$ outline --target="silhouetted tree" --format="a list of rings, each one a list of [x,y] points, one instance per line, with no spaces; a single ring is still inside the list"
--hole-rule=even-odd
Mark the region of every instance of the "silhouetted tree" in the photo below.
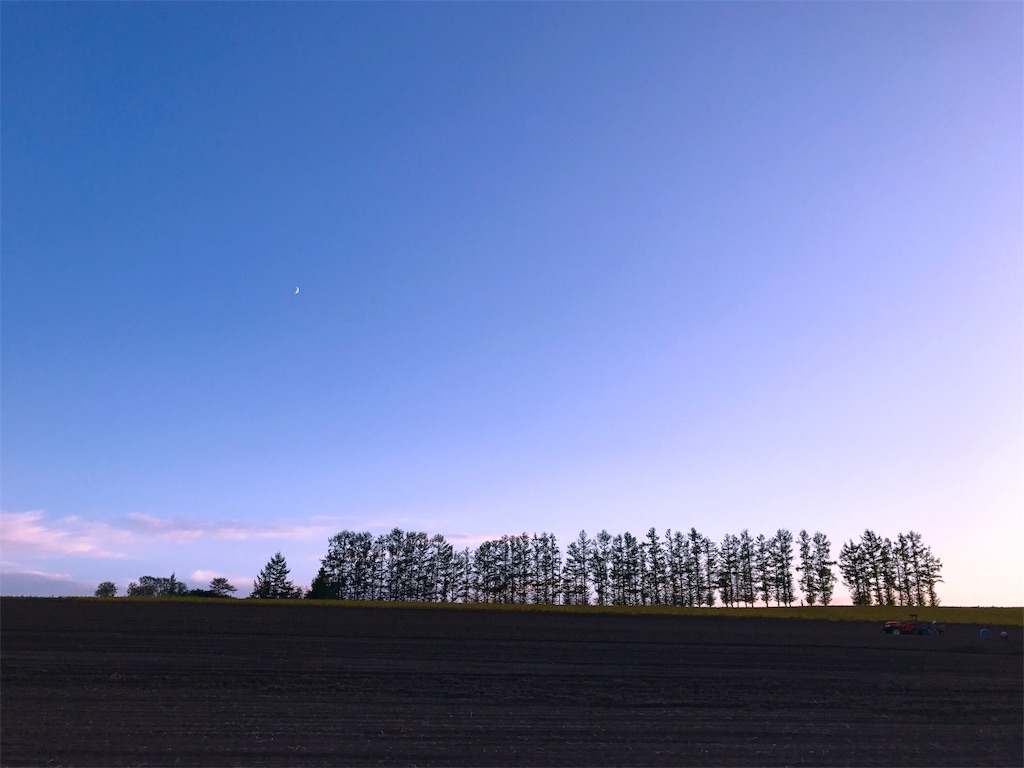
[[[432,547],[431,538],[424,532],[415,532],[406,536],[406,548],[404,553],[408,566],[409,590],[408,599],[417,602],[432,602],[436,600],[437,579],[435,558],[436,550]]]
[[[700,557],[704,573],[703,583],[704,591],[699,604],[712,608],[715,604],[715,592],[720,553],[716,544],[708,536],[700,535],[701,542]]]
[[[790,531],[786,529],[779,529],[770,541],[770,565],[772,573],[773,591],[777,605],[792,605],[795,600],[793,587],[792,566],[794,558],[793,551],[793,537]]]
[[[739,601],[750,607],[754,606],[758,598],[758,585],[755,578],[756,550],[756,544],[748,530],[744,528],[739,537],[739,560],[738,569],[739,583],[737,596]]]
[[[589,565],[590,581],[593,587],[596,605],[603,606],[611,604],[611,586],[610,581],[611,547],[612,537],[607,530],[602,530],[593,538],[590,556]]]
[[[208,589],[215,597],[228,597],[238,589],[230,583],[226,577],[214,577],[210,583]]]
[[[434,584],[433,592],[437,601],[446,603],[455,601],[456,576],[455,571],[455,556],[454,547],[440,535],[430,537],[430,546]]]
[[[590,601],[589,576],[589,564],[591,548],[591,543],[584,529],[576,539],[568,545],[565,562],[562,569],[563,594],[565,605],[588,605]]]
[[[886,566],[888,558],[885,556],[883,539],[874,532],[869,529],[862,535],[859,547],[864,575],[867,581],[867,587],[869,594],[869,601],[865,604],[888,604],[892,602],[886,599]]]
[[[627,569],[625,559],[625,552],[622,534],[616,534],[611,538],[610,545],[609,572],[610,600],[611,605],[628,605]]]
[[[330,580],[325,567],[322,564],[305,595],[305,599],[337,599],[338,597]]]
[[[843,581],[849,591],[854,605],[871,605],[872,601],[871,580],[867,558],[863,546],[851,540],[845,543],[839,552],[838,563]]]
[[[454,580],[453,593],[455,601],[466,604],[478,601],[474,584],[473,561],[470,549],[467,547],[453,554],[453,568]]]
[[[388,587],[388,573],[388,538],[384,536],[378,536],[373,541],[370,549],[368,570],[369,590],[367,597],[372,600],[389,600]]]
[[[719,565],[717,573],[717,586],[722,603],[727,606],[735,606],[739,601],[741,576],[740,571],[740,541],[738,537],[726,533],[719,548]]]
[[[689,607],[695,607],[700,605],[703,589],[703,570],[700,560],[700,537],[695,528],[691,528],[684,541],[682,549],[682,566],[684,581],[684,596],[683,605]]]
[[[916,569],[912,566],[911,548],[908,536],[900,532],[892,548],[895,583],[895,596],[897,605],[914,605],[914,573]]]
[[[666,591],[668,603],[674,606],[682,606],[687,605],[686,562],[688,548],[682,532],[669,529],[665,535],[666,563]]]
[[[818,591],[816,573],[813,562],[811,543],[811,538],[806,529],[802,529],[798,535],[799,563],[796,568],[799,575],[797,582],[800,589],[803,593],[806,604],[812,606],[817,604],[819,596]]]
[[[831,544],[828,538],[824,533],[816,532],[812,540],[812,567],[815,573],[815,584],[822,606],[830,605],[834,591],[834,587],[837,579],[832,569],[837,562],[831,559]]]
[[[666,553],[661,541],[654,527],[648,530],[644,547],[645,561],[644,574],[646,585],[644,603],[652,605],[661,605],[667,603],[667,570]]]
[[[482,602],[491,603],[501,602],[506,590],[505,585],[506,578],[504,556],[504,547],[500,541],[490,540],[481,543],[474,552],[473,559],[474,585],[478,600]]]
[[[118,589],[115,583],[111,581],[103,581],[98,586],[95,592],[95,597],[116,597]]]
[[[919,589],[926,597],[926,601],[920,603],[938,607],[940,603],[937,593],[936,586],[939,582],[943,581],[941,577],[942,563],[931,551],[930,547],[923,547],[921,558],[916,581],[920,585]]]
[[[622,534],[622,575],[624,604],[634,606],[643,604],[644,553],[639,541],[633,534],[627,531]]]
[[[524,604],[528,602],[535,578],[532,569],[532,560],[530,545],[530,538],[528,534],[524,533],[516,536],[503,536],[502,540],[505,546],[509,577],[508,594],[508,601],[517,604]]]
[[[769,542],[763,534],[759,534],[754,541],[753,560],[754,581],[757,595],[763,600],[766,607],[775,596],[775,587],[774,572],[772,566]]]
[[[533,585],[531,591],[531,601],[540,604],[553,604],[557,603],[561,594],[561,557],[555,535],[545,532],[538,536],[535,534],[531,543],[532,571]]]
[[[277,552],[266,565],[254,582],[251,598],[266,599],[283,599],[298,598],[302,596],[302,588],[296,588],[292,582],[287,579],[290,572],[285,559],[281,553]]]
[[[890,539],[884,537],[881,541],[881,548],[879,552],[879,569],[882,581],[882,591],[880,603],[887,605],[896,605],[895,592],[897,576],[893,551],[893,545]]]

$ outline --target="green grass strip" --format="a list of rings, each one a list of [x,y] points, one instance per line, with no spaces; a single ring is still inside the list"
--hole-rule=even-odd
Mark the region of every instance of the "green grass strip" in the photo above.
[[[600,614],[642,616],[726,617],[756,619],[794,619],[851,622],[881,622],[898,619],[907,619],[916,612],[920,621],[937,621],[941,623],[1024,627],[1024,607],[893,606],[813,606],[733,608],[729,607],[691,608],[668,606],[577,606],[533,604],[449,603],[417,602],[313,600],[268,600],[192,597],[185,596],[169,598],[3,598],[3,600],[22,599],[42,599],[151,602],[199,603],[213,605],[251,606],[255,605],[361,607],[397,609],[457,610],[567,614]]]

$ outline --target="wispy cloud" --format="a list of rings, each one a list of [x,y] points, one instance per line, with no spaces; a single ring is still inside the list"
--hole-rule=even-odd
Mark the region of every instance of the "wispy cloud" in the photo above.
[[[42,571],[44,570],[24,569],[9,570],[7,567],[0,567],[0,574],[5,575],[15,575],[28,576],[57,581],[68,581],[73,580],[73,576],[69,573]]]
[[[236,541],[255,539],[308,539],[331,536],[336,530],[332,527],[309,525],[256,526],[248,524],[229,523],[217,526],[211,531],[217,539]]]
[[[87,521],[75,516],[48,521],[42,510],[23,512],[0,511],[0,548],[5,554],[20,553],[38,556],[73,556],[99,558],[125,558],[137,555],[139,548],[148,544],[192,545],[201,541],[298,540],[325,538],[335,531],[332,526],[301,524],[266,525],[241,521],[198,522],[185,519],[166,519],[139,513],[133,513],[115,521]]]
[[[303,539],[328,535],[334,528],[330,526],[302,524],[276,525],[257,524],[241,521],[219,521],[207,523],[180,519],[168,520],[145,514],[133,513],[126,516],[128,527],[138,535],[183,544],[191,543],[204,538],[232,541],[242,541],[256,539]]]
[[[6,553],[23,553],[49,555],[74,555],[83,557],[112,558],[125,557],[124,552],[119,550],[116,545],[130,543],[132,532],[118,529],[101,522],[84,522],[76,518],[67,518],[54,524],[44,522],[44,512],[35,510],[24,512],[14,512],[0,511],[0,548]]]

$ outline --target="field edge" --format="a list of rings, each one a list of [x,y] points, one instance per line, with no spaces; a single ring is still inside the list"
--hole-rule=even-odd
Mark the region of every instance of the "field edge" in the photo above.
[[[976,606],[782,606],[690,608],[670,606],[592,606],[529,604],[452,603],[321,600],[272,600],[190,597],[166,598],[24,597],[0,597],[0,623],[3,604],[18,601],[160,602],[191,603],[224,606],[329,606],[339,608],[373,608],[394,610],[413,609],[427,610],[521,612],[532,613],[648,616],[725,617],[739,619],[787,619],[838,622],[882,622],[917,615],[921,621],[936,621],[946,624],[994,625],[1024,627],[1024,607]]]

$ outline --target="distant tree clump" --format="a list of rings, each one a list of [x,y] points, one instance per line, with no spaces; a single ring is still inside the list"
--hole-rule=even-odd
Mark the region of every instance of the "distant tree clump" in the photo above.
[[[214,598],[221,598],[230,597],[230,593],[236,591],[236,588],[228,582],[226,578],[218,577],[212,580],[208,588],[204,589],[197,588],[189,590],[186,594],[191,597]]]
[[[117,595],[118,587],[111,581],[103,581],[98,586],[95,592],[95,597],[114,597]]]
[[[138,582],[131,582],[128,587],[127,595],[131,597],[156,597],[179,596],[187,594],[188,590],[187,585],[177,580],[173,572],[169,578],[146,576],[141,576]]]
[[[283,555],[278,551],[266,565],[254,582],[253,591],[249,597],[263,599],[279,599],[302,598],[302,588],[297,588],[292,582],[287,579],[290,570]]]

